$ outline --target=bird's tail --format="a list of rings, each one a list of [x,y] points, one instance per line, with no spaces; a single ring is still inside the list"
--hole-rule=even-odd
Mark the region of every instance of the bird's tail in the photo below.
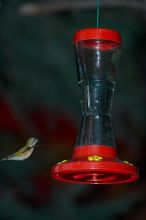
[[[1,161],[5,161],[7,159],[5,158],[4,158],[0,160]]]
[[[0,160],[1,161],[9,160],[10,158],[10,156],[7,157],[3,158]]]

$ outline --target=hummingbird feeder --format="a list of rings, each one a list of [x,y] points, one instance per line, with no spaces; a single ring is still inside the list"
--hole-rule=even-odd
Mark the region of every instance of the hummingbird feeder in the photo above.
[[[74,37],[74,43],[78,77],[78,82],[80,90],[82,110],[83,110],[82,117],[82,121],[71,160],[60,162],[52,168],[52,177],[55,179],[66,182],[88,184],[116,184],[136,181],[138,178],[138,168],[132,164],[118,159],[116,147],[111,124],[111,115],[112,99],[115,87],[116,76],[117,72],[120,55],[121,37],[120,33],[114,30],[99,28],[91,28],[78,31]]]

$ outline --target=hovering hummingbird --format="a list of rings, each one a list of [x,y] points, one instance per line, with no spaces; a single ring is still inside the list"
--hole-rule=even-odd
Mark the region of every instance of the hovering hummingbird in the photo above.
[[[38,142],[38,139],[32,137],[28,139],[25,146],[16,152],[10,155],[9,156],[2,159],[1,160],[1,161],[8,160],[16,160],[21,161],[27,159],[32,153],[34,149],[34,148]]]

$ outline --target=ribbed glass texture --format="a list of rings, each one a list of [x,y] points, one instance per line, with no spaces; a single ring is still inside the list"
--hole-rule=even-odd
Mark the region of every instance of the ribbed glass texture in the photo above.
[[[120,49],[119,44],[110,41],[92,40],[88,40],[86,41],[82,41],[75,44],[76,61],[78,73],[78,82],[80,90],[80,99],[82,107],[82,119],[81,124],[77,138],[76,142],[76,146],[83,145],[91,145],[96,144],[100,145],[115,146],[115,143],[113,135],[111,120],[111,115],[112,99],[114,91],[117,72],[120,54]]]

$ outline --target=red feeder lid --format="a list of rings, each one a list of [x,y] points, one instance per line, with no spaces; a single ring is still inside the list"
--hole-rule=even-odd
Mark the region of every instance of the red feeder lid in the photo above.
[[[122,39],[121,40],[121,36],[119,32],[109,29],[101,28],[91,28],[87,29],[79,30],[79,31],[75,33],[73,41],[75,42],[73,43],[77,43],[81,41],[90,40],[106,40],[114,42],[120,44]]]
[[[76,147],[74,153],[73,157],[71,161],[64,161],[60,163],[53,167],[52,172],[52,176],[53,178],[61,181],[73,183],[92,184],[115,184],[132,182],[137,180],[139,176],[137,167],[125,161],[120,161],[116,156],[116,149],[112,147],[108,146],[93,145],[88,145],[86,146],[82,146]]]

